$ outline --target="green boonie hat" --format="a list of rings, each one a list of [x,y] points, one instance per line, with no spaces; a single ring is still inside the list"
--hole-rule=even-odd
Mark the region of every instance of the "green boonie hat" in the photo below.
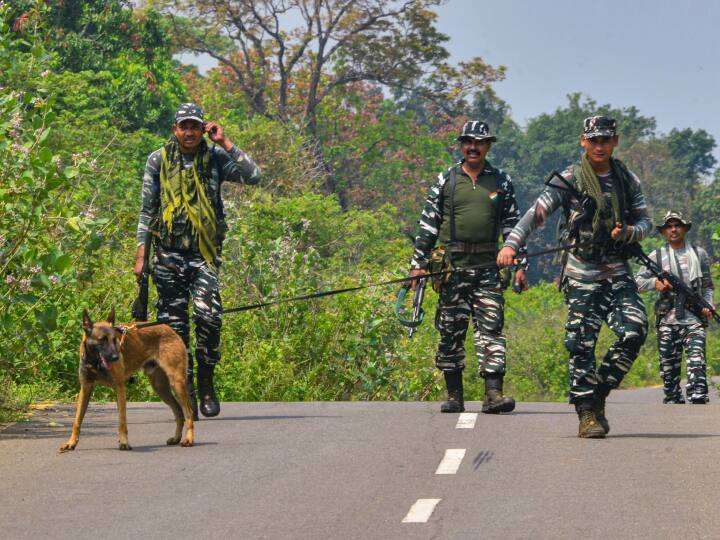
[[[480,141],[485,140],[489,140],[494,142],[498,139],[490,134],[489,126],[485,123],[480,121],[471,121],[465,123],[459,135],[456,140],[460,142],[464,139],[472,139]]]
[[[610,117],[604,116],[593,116],[585,119],[583,127],[583,134],[587,140],[588,139],[604,136],[607,137],[613,137],[617,134],[616,129],[616,121]]]
[[[669,210],[664,216],[662,224],[656,226],[657,230],[661,232],[667,225],[669,221],[674,220],[679,221],[682,225],[686,226],[689,231],[692,226],[692,222],[684,219],[683,215],[679,212],[673,210]]]

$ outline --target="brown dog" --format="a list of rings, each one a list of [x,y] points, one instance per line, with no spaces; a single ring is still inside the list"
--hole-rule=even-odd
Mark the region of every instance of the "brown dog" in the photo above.
[[[83,314],[84,335],[80,347],[80,363],[79,368],[80,390],[77,402],[77,408],[71,436],[61,448],[61,452],[74,450],[79,440],[80,427],[96,383],[115,389],[119,419],[119,449],[130,450],[127,428],[125,382],[131,375],[142,367],[148,376],[151,385],[160,398],[172,409],[176,422],[175,434],[167,440],[167,445],[193,446],[193,421],[186,384],[187,376],[187,352],[182,340],[168,325],[159,325],[143,328],[134,328],[131,324],[121,327],[114,327],[115,311],[113,307],[107,321],[94,323],[85,310]],[[186,436],[181,442],[183,423],[186,429]]]

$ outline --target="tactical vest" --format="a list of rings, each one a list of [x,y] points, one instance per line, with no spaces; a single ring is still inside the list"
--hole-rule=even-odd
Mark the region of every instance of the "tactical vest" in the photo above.
[[[187,217],[186,212],[179,212],[174,216],[172,232],[168,231],[165,223],[161,218],[164,208],[164,201],[160,195],[160,206],[154,229],[157,233],[157,242],[160,248],[171,251],[192,252],[199,252],[198,247],[193,233],[192,226]],[[212,203],[216,215],[217,225],[217,245],[218,255],[220,255],[223,242],[228,228],[225,220],[224,207],[221,196],[220,181],[220,175],[215,148],[209,148],[210,156],[210,170],[214,181],[210,182],[207,178],[201,177],[208,198]],[[155,190],[162,194],[160,187],[160,176],[159,171],[153,178]]]
[[[582,203],[572,196],[570,207],[564,209],[565,224],[560,223],[560,240],[563,244],[570,240],[577,244],[586,244],[590,242],[594,244],[572,249],[573,254],[583,261],[595,264],[601,264],[621,260],[627,260],[629,256],[621,244],[613,241],[610,235],[611,230],[602,227],[596,234],[593,230],[591,218],[580,222],[578,219],[583,212]],[[620,175],[613,166],[610,177],[612,182],[611,188],[618,194],[619,211],[624,225],[631,225],[629,209],[630,202],[635,194],[635,187],[634,183],[623,182]],[[600,218],[607,218],[612,216],[612,208],[610,192],[603,192],[606,202],[604,213]],[[577,185],[574,171],[569,181]]]
[[[671,292],[665,292],[660,294],[658,299],[654,307],[656,318],[656,326],[660,324],[663,317],[669,313],[674,307],[676,311],[676,316],[678,320],[683,319],[685,315],[686,304],[685,299],[686,298]],[[668,255],[668,261],[670,256],[676,257],[676,266],[680,268],[679,261],[673,250],[666,245],[662,248],[658,248],[656,252],[656,263],[659,268],[663,268],[662,263],[662,250],[665,249]],[[702,277],[689,284],[696,294],[702,296]],[[691,246],[699,262],[700,257],[695,246]],[[701,318],[702,323],[707,325],[707,321]],[[683,276],[678,276],[681,281]]]
[[[497,252],[503,204],[506,194],[505,190],[501,188],[502,178],[498,170],[493,168],[493,181],[494,191],[485,196],[479,195],[472,201],[475,221],[484,224],[475,228],[471,238],[467,231],[463,231],[463,226],[458,227],[456,216],[457,165],[449,171],[446,181],[440,192],[439,207],[443,215],[443,222],[447,219],[448,227],[445,231],[441,226],[440,237],[446,236],[441,240],[446,250],[457,257],[463,254],[482,254],[494,259]],[[445,200],[449,203],[445,209]],[[462,234],[457,234],[459,228]]]

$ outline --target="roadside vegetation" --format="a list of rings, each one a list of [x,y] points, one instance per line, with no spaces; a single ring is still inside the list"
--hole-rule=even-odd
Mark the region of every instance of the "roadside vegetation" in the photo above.
[[[598,111],[616,116],[621,130],[621,157],[640,175],[654,218],[672,206],[691,216],[693,239],[718,258],[717,222],[720,211],[720,177],[712,152],[716,143],[707,132],[679,127],[666,134],[657,132],[655,120],[634,107],[620,109],[571,93],[565,106],[520,126],[512,120],[510,106],[494,93],[493,84],[504,77],[505,69],[475,58],[461,65],[447,64],[446,37],[436,31],[432,0],[409,2],[348,2],[343,16],[336,0],[316,4],[327,10],[277,20],[338,20],[328,35],[297,22],[296,32],[277,32],[271,2],[150,2],[140,10],[123,0],[50,3],[22,0],[0,5],[0,421],[43,399],[72,400],[77,392],[77,365],[83,307],[100,319],[114,306],[120,321],[128,320],[136,287],[132,272],[142,173],[147,155],[166,141],[175,108],[181,101],[197,101],[261,167],[265,177],[260,187],[227,186],[225,196],[230,231],[223,252],[222,289],[225,307],[403,276],[407,270],[416,223],[426,191],[438,172],[458,157],[453,142],[459,125],[469,118],[485,118],[499,137],[489,159],[512,174],[523,210],[542,189],[542,179],[551,169],[562,169],[579,156],[578,132],[583,118]],[[225,316],[217,390],[222,400],[430,400],[441,398],[441,377],[432,365],[438,337],[432,323],[436,295],[426,296],[426,321],[411,341],[393,315],[396,289],[385,287]],[[563,347],[564,304],[553,282],[558,264],[546,258],[534,261],[529,275],[535,287],[520,296],[507,294],[508,386],[517,399],[563,400],[567,390],[567,354]],[[652,332],[625,385],[659,384],[655,336]],[[175,59],[177,53],[209,52],[221,65],[204,75]],[[720,374],[718,331],[712,326],[708,341],[709,375]],[[129,400],[155,399],[141,377],[129,387]],[[555,245],[554,224],[536,236],[536,249]],[[482,399],[482,380],[470,374],[466,399]],[[598,351],[604,351],[611,338],[604,329]]]

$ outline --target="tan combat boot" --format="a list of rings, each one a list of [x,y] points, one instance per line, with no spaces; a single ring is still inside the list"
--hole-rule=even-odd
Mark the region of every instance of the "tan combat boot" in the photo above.
[[[593,410],[596,419],[603,429],[606,435],[609,433],[610,429],[609,423],[605,415],[605,407],[606,397],[595,397],[593,404]]]
[[[481,412],[487,414],[494,414],[505,413],[513,411],[515,407],[515,401],[512,397],[503,395],[503,374],[485,374],[485,399],[482,406]]]
[[[583,409],[578,412],[579,424],[578,437],[583,438],[605,438],[605,431],[598,421],[592,409]]]

